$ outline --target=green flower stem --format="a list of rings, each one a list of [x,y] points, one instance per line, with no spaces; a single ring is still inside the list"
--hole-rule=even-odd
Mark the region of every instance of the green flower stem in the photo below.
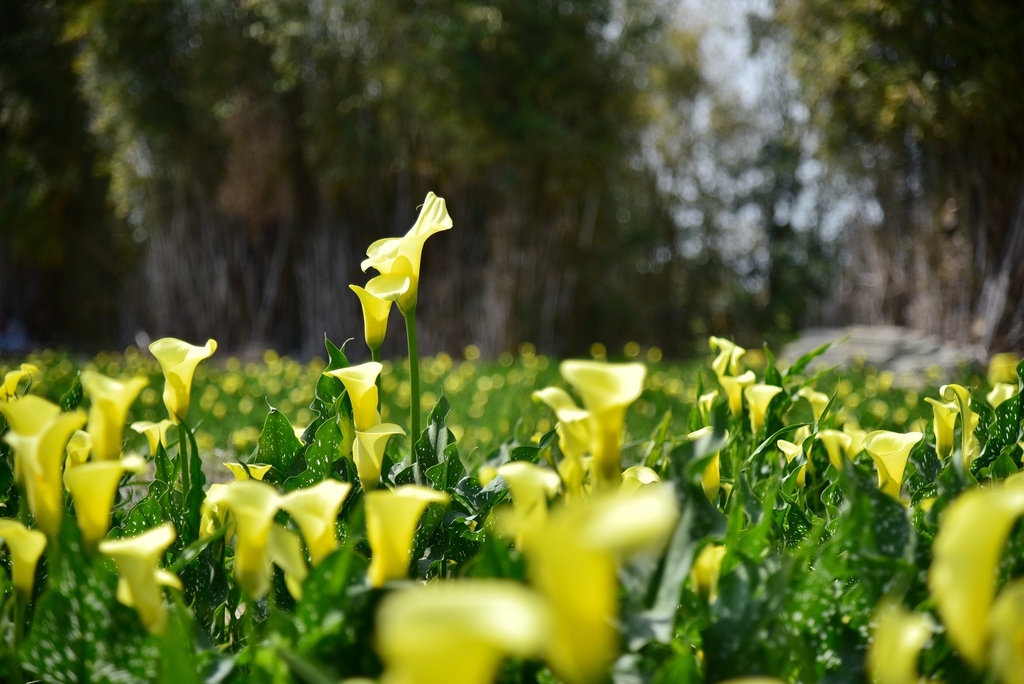
[[[378,410],[379,412],[383,397],[382,393],[381,376],[378,375],[375,382],[378,392]],[[380,363],[381,359],[380,347],[375,348],[371,348],[371,361]]]
[[[409,371],[410,375],[410,441],[414,468],[415,480],[418,484],[422,484],[422,475],[419,463],[415,453],[415,446],[420,434],[420,405],[419,360],[416,326],[415,308],[406,313],[402,312],[405,318],[408,344]]]

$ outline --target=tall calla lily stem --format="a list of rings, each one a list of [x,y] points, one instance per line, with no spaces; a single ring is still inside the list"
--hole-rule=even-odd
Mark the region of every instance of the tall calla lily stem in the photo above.
[[[420,434],[420,393],[419,360],[415,309],[411,309],[407,312],[403,312],[406,325],[407,336],[410,380],[410,439],[415,478],[416,484],[423,484],[422,480],[423,476],[415,451],[415,446]]]

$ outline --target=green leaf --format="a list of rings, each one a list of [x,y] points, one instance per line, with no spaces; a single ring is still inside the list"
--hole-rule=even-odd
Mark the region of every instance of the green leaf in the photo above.
[[[848,336],[839,340],[831,341],[816,348],[798,358],[782,375],[783,378],[788,378],[800,374],[812,361],[820,356],[836,345],[847,340]]]
[[[445,419],[450,409],[450,405],[445,397],[441,396],[431,411],[425,428],[414,446],[414,460],[424,474],[438,464],[446,461],[449,445],[454,446],[454,436],[446,426]],[[458,460],[457,452],[453,457]]]
[[[301,442],[296,436],[292,427],[287,418],[275,408],[271,407],[258,441],[258,445],[256,453],[248,459],[248,463],[271,464],[284,478],[288,475],[294,460],[303,446]]]
[[[68,390],[61,398],[59,403],[62,412],[70,412],[76,410],[80,405],[83,399],[83,388],[80,379],[80,374],[76,374],[72,384]]]

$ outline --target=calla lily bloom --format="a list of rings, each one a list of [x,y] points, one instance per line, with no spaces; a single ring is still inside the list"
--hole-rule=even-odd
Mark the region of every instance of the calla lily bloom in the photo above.
[[[84,392],[89,396],[91,402],[86,430],[93,439],[92,457],[94,461],[112,461],[120,458],[122,447],[123,431],[128,411],[141,390],[149,383],[145,377],[135,377],[125,382],[121,382],[92,371],[82,371],[81,381]]]
[[[591,361],[579,361],[571,360],[562,362],[560,369],[562,377],[574,387],[579,394],[587,411],[590,434],[590,451],[598,487],[616,487],[621,481],[620,450],[626,410],[642,393],[646,371],[642,364],[613,364]]]
[[[776,441],[776,445],[786,458],[786,462],[790,463],[795,459],[803,454],[803,450],[802,445],[781,439]],[[798,487],[805,487],[807,465],[806,464],[798,469],[797,480]]]
[[[453,223],[447,211],[444,200],[429,192],[413,227],[401,238],[387,238],[373,242],[367,250],[367,258],[361,264],[361,269],[365,272],[370,268],[377,270],[380,274],[408,278],[410,287],[396,300],[401,311],[407,315],[415,309],[417,303],[421,256],[424,243],[433,234],[452,228]]]
[[[715,400],[716,400],[719,394],[718,390],[711,390],[711,391],[703,394],[698,397],[697,406],[702,420],[706,423],[711,420],[711,415]]]
[[[954,432],[956,417],[959,412],[958,405],[954,402],[947,402],[928,397],[924,400],[933,406],[933,430],[936,442],[936,452],[938,457],[943,460],[947,459],[952,453],[954,445]]]
[[[749,408],[749,416],[752,434],[757,435],[764,425],[768,407],[772,399],[783,391],[781,387],[763,384],[756,384],[745,388],[743,392]]]
[[[65,476],[67,471],[77,466],[87,463],[92,449],[92,438],[89,433],[83,430],[76,430],[72,435],[68,442],[66,449],[67,457],[65,461]]]
[[[158,422],[146,421],[134,421],[130,426],[132,430],[146,437],[150,450],[151,456],[155,456],[160,445],[167,447],[168,441],[167,436],[168,430],[176,424],[171,419],[164,419]]]
[[[997,407],[1001,404],[1017,394],[1018,390],[1016,385],[1007,383],[996,383],[986,395],[986,399],[993,408]]]
[[[541,652],[548,638],[550,626],[549,613],[543,601],[527,588],[516,583],[496,580],[464,580],[456,582],[441,582],[399,590],[384,599],[377,614],[376,648],[385,664],[382,684],[476,684],[493,681],[501,663],[506,657],[532,658]]]
[[[390,438],[395,435],[406,435],[405,431],[398,425],[390,423],[380,423],[361,431],[356,431],[353,446],[353,458],[361,485],[366,492],[379,486],[383,459]]]
[[[2,383],[0,383],[0,402],[6,402],[11,401],[17,398],[19,386],[26,379],[30,380],[32,375],[38,373],[38,368],[32,364],[22,363],[19,369],[8,371],[4,376]]]
[[[7,519],[0,519],[0,538],[7,546],[11,555],[12,571],[12,583],[22,600],[27,601],[31,598],[34,586],[35,574],[37,563],[45,549],[47,541],[46,536],[41,532],[27,528],[18,521]]]
[[[573,501],[582,497],[584,481],[587,473],[584,456],[589,448],[590,436],[589,413],[577,407],[574,401],[565,390],[555,387],[548,387],[533,393],[533,399],[544,403],[554,411],[559,422],[555,432],[559,438],[559,447],[563,456],[557,468],[562,481],[567,501]]]
[[[83,464],[65,472],[64,482],[74,501],[78,524],[82,533],[83,541],[88,548],[93,549],[106,536],[109,529],[111,511],[116,493],[122,476],[125,471],[142,472],[146,467],[146,461],[139,456],[133,455],[117,461],[100,461]]]
[[[1024,641],[1024,580],[1018,579],[1007,584],[995,600],[989,615],[989,630],[991,635],[990,658],[990,669],[1000,677],[1001,684],[1024,684],[1024,648],[1020,648]]]
[[[350,484],[331,479],[327,479],[313,486],[296,490],[285,495],[281,499],[280,505],[297,523],[305,540],[313,566],[317,566],[321,561],[337,549],[336,528],[338,513],[351,488]]]
[[[251,479],[262,481],[267,473],[273,468],[268,464],[247,464],[243,465],[238,463],[227,462],[223,465],[233,474],[235,481]]]
[[[805,399],[811,407],[814,420],[818,421],[829,401],[829,396],[825,393],[814,390],[809,387],[803,387],[797,393],[798,397]]]
[[[257,480],[250,479],[233,482],[221,488],[211,488],[204,503],[204,509],[217,512],[218,517],[229,511],[234,522],[235,540],[234,574],[240,586],[252,598],[261,598],[270,587],[274,557],[268,549],[274,518],[280,507],[281,497],[272,485]]]
[[[371,279],[365,288],[354,285],[348,286],[359,297],[364,319],[364,335],[367,346],[372,352],[378,351],[382,345],[385,337],[391,308],[393,303],[409,290],[411,284],[409,277],[401,276],[382,275]]]
[[[500,466],[496,472],[508,482],[511,491],[514,509],[514,525],[517,547],[522,548],[534,531],[541,528],[547,522],[548,501],[557,491],[561,483],[559,475],[548,469],[527,461],[511,461]]]
[[[365,508],[367,536],[372,552],[372,557],[367,576],[372,586],[379,587],[389,580],[407,578],[414,534],[420,518],[430,503],[448,504],[449,495],[420,485],[405,485],[392,490],[379,490],[367,492],[365,498]]]
[[[717,498],[720,487],[720,452],[716,452],[712,457],[702,474],[701,481],[702,488],[709,501],[713,501]],[[687,435],[687,440],[692,442],[703,437],[712,431],[712,426],[705,426]],[[724,434],[727,441],[729,437],[728,431]]]
[[[984,665],[991,637],[989,617],[996,589],[997,568],[1009,535],[1018,518],[1024,515],[1024,479],[1019,479],[991,489],[974,489],[961,494],[944,510],[932,548],[932,562],[929,572],[929,590],[934,604],[945,625],[949,642],[969,663],[979,668]]]
[[[618,612],[617,556],[639,550],[661,547],[671,532],[678,517],[676,499],[669,486],[644,487],[633,493],[604,494],[557,510],[549,517],[548,524],[534,534],[525,550],[529,577],[551,606],[553,617],[553,634],[547,643],[546,660],[559,677],[569,682],[589,682],[602,677],[618,650],[618,635],[615,623]]]
[[[718,585],[723,560],[727,552],[727,548],[719,544],[707,544],[701,550],[694,561],[690,575],[691,580],[697,593],[711,603],[717,599]]]
[[[882,491],[898,499],[906,464],[911,450],[922,438],[923,434],[919,432],[910,432],[905,434],[882,430],[869,433],[864,440],[864,447],[876,465],[879,487]]]
[[[372,361],[365,363],[329,371],[325,373],[342,381],[346,389],[352,405],[355,431],[364,431],[380,423],[380,415],[378,411],[379,396],[376,381],[383,368],[382,364]]]
[[[719,379],[725,376],[736,376],[740,374],[740,359],[746,354],[746,350],[725,338],[710,336],[709,343],[712,351],[717,351],[717,356],[712,362],[712,368]]]
[[[737,419],[741,414],[743,409],[743,396],[744,390],[754,385],[756,378],[754,372],[749,370],[737,377],[727,376],[723,376],[719,377],[719,382],[727,396],[731,414]]]
[[[210,357],[217,349],[217,342],[210,338],[202,348],[174,338],[163,338],[150,343],[149,350],[160,363],[165,379],[163,400],[171,420],[176,424],[186,417],[189,409],[192,381],[196,368],[200,362]]]
[[[853,421],[845,423],[842,427],[842,432],[851,437],[851,443],[846,452],[847,458],[852,460],[864,450],[864,442],[868,432],[859,428]]]
[[[300,539],[296,534],[275,523],[271,527],[267,538],[266,551],[266,565],[269,569],[272,563],[283,569],[286,586],[293,598],[302,599],[302,583],[308,575],[308,570]]]
[[[969,468],[970,464],[980,452],[980,445],[974,434],[979,422],[979,415],[970,408],[970,392],[965,387],[955,384],[940,386],[940,393],[945,400],[954,404],[958,407],[961,418],[961,455],[965,469]]]
[[[160,572],[158,562],[176,537],[175,527],[169,522],[134,537],[99,542],[99,552],[112,558],[120,575],[118,598],[121,602],[134,608],[144,626],[150,634],[161,634],[166,630],[167,620],[160,584],[168,582],[170,573]]]
[[[29,506],[37,527],[52,539],[58,533],[63,519],[63,489],[61,475],[61,467],[65,458],[65,449],[73,433],[86,423],[86,414],[81,411],[62,413],[58,406],[37,396],[27,395],[16,401],[0,404],[0,410],[8,420],[9,429],[4,439],[15,451],[15,479],[24,486]]]
[[[867,656],[867,667],[871,681],[880,684],[919,684],[920,678],[917,669],[917,663],[920,652],[932,636],[933,629],[929,621],[925,616],[909,612],[897,604],[885,602],[876,615],[876,622]]]
[[[1016,383],[1018,378],[1016,369],[1019,359],[1016,354],[1010,353],[999,353],[993,355],[989,361],[988,372],[988,382],[993,385],[997,383]]]
[[[637,465],[628,468],[622,472],[622,482],[619,489],[625,492],[634,492],[641,488],[658,484],[661,480],[656,471],[648,467],[641,465]]]
[[[853,440],[851,436],[841,431],[832,429],[819,430],[815,435],[815,438],[824,444],[831,464],[838,470],[841,470],[846,459],[850,458],[850,450]]]

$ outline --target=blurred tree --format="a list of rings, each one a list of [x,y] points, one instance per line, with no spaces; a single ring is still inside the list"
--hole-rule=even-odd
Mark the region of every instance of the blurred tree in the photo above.
[[[885,218],[876,226],[849,232],[847,238],[854,261],[844,306],[859,317],[912,325],[963,341],[978,341],[985,349],[1024,348],[1024,132],[1024,98],[1020,86],[1024,71],[1024,6],[1012,0],[968,0],[964,2],[901,0],[859,0],[837,3],[820,0],[782,0],[779,16],[794,38],[796,68],[818,125],[837,161],[871,179]]]

